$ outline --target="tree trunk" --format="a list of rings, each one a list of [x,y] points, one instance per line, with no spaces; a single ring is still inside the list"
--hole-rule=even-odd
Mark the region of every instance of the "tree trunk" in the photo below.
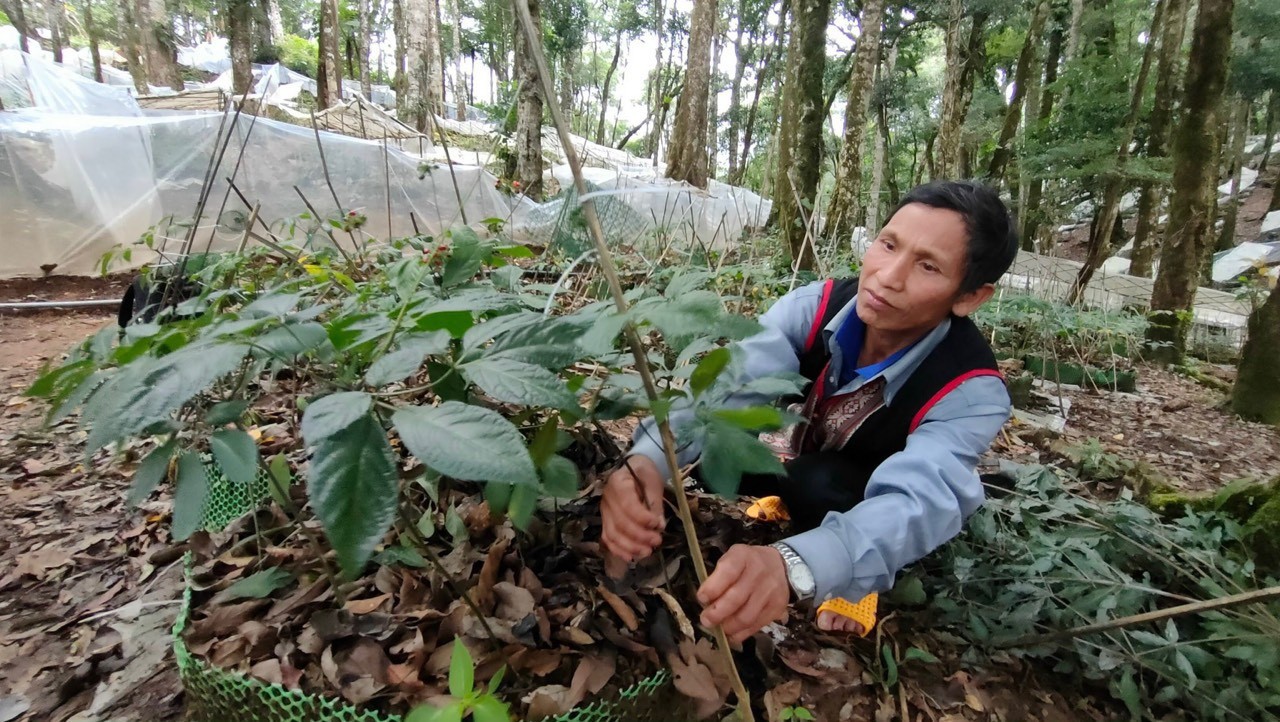
[[[1055,85],[1064,47],[1064,29],[1058,16],[1049,35],[1046,53],[1042,89],[1035,128],[1028,130],[1028,135],[1034,135],[1042,132],[1052,114],[1055,103]],[[1022,223],[1021,232],[1021,249],[1031,252],[1036,250],[1036,238],[1044,219],[1040,209],[1045,183],[1044,177],[1037,177],[1030,180],[1025,204],[1020,210]]]
[[[1191,310],[1198,284],[1200,267],[1210,246],[1213,227],[1212,210],[1216,183],[1217,109],[1222,99],[1231,53],[1233,0],[1200,0],[1189,60],[1182,116],[1173,137],[1173,196],[1170,205],[1170,216],[1151,302],[1151,323],[1147,332],[1153,359],[1170,363],[1179,362],[1184,354],[1188,323],[1184,312]]]
[[[400,119],[413,126],[413,122],[405,112],[406,106],[403,101],[403,97],[407,90],[408,77],[406,60],[407,52],[407,38],[408,34],[405,9],[405,0],[392,0],[392,19],[393,33],[395,37],[394,62],[394,71],[392,81],[392,87],[397,95],[397,106]],[[406,0],[410,3],[416,0]]]
[[[1265,302],[1251,314],[1248,326],[1248,337],[1243,349],[1236,382],[1232,392],[1232,407],[1235,412],[1246,419],[1280,426],[1280,364],[1275,363],[1280,356],[1280,287],[1272,290]]]
[[[149,94],[149,90],[145,65],[142,59],[140,25],[136,8],[131,0],[118,0],[119,18],[119,30],[122,40],[120,51],[127,63],[136,91],[139,95]]]
[[[576,57],[577,51],[566,51],[562,59],[561,64],[559,95],[559,102],[563,116],[570,125],[572,131],[574,117],[573,102],[575,91]]]
[[[156,85],[164,85],[180,92],[184,87],[181,72],[176,60],[177,49],[172,20],[164,0],[138,0],[138,16],[143,22],[142,38],[148,81]]]
[[[1116,165],[1107,178],[1095,233],[1091,234],[1086,258],[1069,292],[1069,302],[1074,304],[1082,301],[1085,290],[1093,275],[1110,254],[1114,229],[1119,223],[1120,202],[1124,188],[1125,171],[1135,130],[1141,109],[1148,77],[1155,53],[1156,43],[1148,42],[1144,50],[1137,77],[1134,82],[1130,105],[1122,123]],[[1148,37],[1155,38],[1161,31],[1166,4],[1165,0],[1157,0]]]
[[[443,115],[444,85],[443,53],[441,27],[441,14],[439,0],[424,0],[428,3],[427,10],[426,40],[431,54],[431,63],[429,67],[430,77],[431,93],[427,96],[430,103],[430,111],[438,116]]]
[[[753,42],[749,49],[744,43],[745,33],[744,23],[747,0],[741,0],[738,9],[734,47],[735,51],[735,70],[730,89],[730,103],[728,111],[729,126],[727,131],[728,159],[727,177],[731,181],[737,175],[738,155],[738,147],[741,130],[741,95],[743,78],[752,53],[755,47]]]
[[[1039,0],[1034,7],[1025,39],[1020,51],[1013,82],[1013,93],[1005,115],[1000,134],[987,171],[988,180],[995,186],[999,187],[1012,152],[1011,143],[1016,134],[1033,67],[1037,62],[1037,49],[1049,9],[1049,0]]]
[[[615,34],[614,52],[601,89],[601,104],[595,137],[595,142],[602,145],[606,144],[605,131],[605,125],[612,80],[620,59],[622,46],[622,30],[620,25]]]
[[[966,15],[963,0],[951,0],[950,13],[946,30],[946,72],[938,134],[935,144],[936,155],[933,179],[951,179],[956,177],[961,168],[962,131],[978,70],[982,62],[983,50],[983,31],[986,19],[985,13],[972,13],[967,38],[961,29]]]
[[[62,14],[63,10],[62,0],[44,0],[46,21],[50,34],[51,48],[54,62],[63,63],[63,45],[64,39]]]
[[[1266,172],[1270,158],[1272,145],[1274,144],[1277,115],[1280,111],[1280,90],[1272,90],[1269,94],[1269,100],[1264,125],[1264,146],[1263,155],[1258,168],[1258,172],[1260,176]]]
[[[1149,116],[1145,152],[1149,159],[1166,157],[1175,98],[1178,94],[1182,49],[1190,0],[1168,0],[1165,23],[1161,34],[1152,109]],[[1152,263],[1156,249],[1155,238],[1158,211],[1163,195],[1163,188],[1151,182],[1143,182],[1139,192],[1134,239],[1130,260],[1129,275],[1151,277]]]
[[[657,41],[655,51],[654,68],[651,72],[647,98],[647,104],[652,109],[655,122],[650,134],[647,145],[647,151],[656,168],[658,160],[657,151],[660,138],[663,99],[661,90],[665,85],[665,66],[663,60],[666,15],[664,0],[655,0],[654,4],[656,25],[654,29]]]
[[[267,28],[270,40],[273,45],[278,45],[284,36],[284,32],[279,0],[265,0]]]
[[[318,46],[317,103],[321,111],[341,102],[341,64],[339,46],[340,34],[338,0],[320,0],[320,16]],[[409,0],[411,4],[419,3],[423,0]]]
[[[879,232],[880,212],[883,205],[881,196],[885,181],[886,158],[889,153],[889,144],[890,140],[887,113],[887,103],[883,93],[879,93],[880,100],[876,108],[876,129],[871,184],[866,211],[866,227],[871,235]],[[886,59],[877,68],[877,78],[873,88],[883,86],[892,78],[898,53],[896,41],[890,47]]]
[[[427,0],[402,0],[403,21],[405,30],[406,69],[404,79],[404,91],[399,97],[398,117],[422,133],[431,133],[430,114],[434,112],[435,102],[435,87],[432,82],[431,64],[435,58],[429,43],[427,27],[431,22],[428,15],[430,8]]]
[[[247,93],[252,85],[252,68],[251,64],[252,44],[252,0],[227,0],[227,33],[232,65],[233,93],[239,95]]]
[[[756,69],[753,95],[744,127],[742,147],[737,167],[734,173],[729,179],[729,184],[740,185],[749,160],[762,91],[768,72],[775,60],[782,52],[788,14],[784,11],[775,30],[774,40],[762,62]]]
[[[83,15],[84,28],[88,39],[93,68],[94,80],[100,83],[104,82],[99,43],[99,31],[94,22],[92,10],[93,0],[85,0]]]
[[[543,198],[541,134],[543,109],[543,90],[538,70],[524,33],[516,33],[516,70],[520,83],[516,137],[516,178],[521,184],[521,190],[533,200],[540,202]],[[541,34],[540,0],[514,0],[518,2],[526,2],[535,25]]]
[[[1220,251],[1231,250],[1236,244],[1237,223],[1239,212],[1242,171],[1245,163],[1244,149],[1248,132],[1248,122],[1252,103],[1248,99],[1237,96],[1234,102],[1234,107],[1229,154],[1231,162],[1231,179],[1230,192],[1223,218],[1223,227],[1215,248]]]
[[[466,78],[463,71],[461,26],[462,18],[458,0],[449,0],[449,8],[452,30],[452,48],[451,59],[454,69],[454,100],[457,112],[456,117],[461,122],[467,119],[467,100],[465,91],[467,86]]]
[[[372,39],[371,6],[371,0],[357,0],[358,9],[358,37],[356,59],[358,75],[362,95],[367,99],[372,98],[372,89],[370,59],[370,51]]]
[[[706,189],[708,180],[707,133],[707,116],[711,66],[711,47],[716,18],[716,0],[695,0],[692,16],[684,88],[679,97],[667,168],[667,177],[687,182],[696,187]]]
[[[0,11],[7,15],[9,19],[19,34],[20,49],[24,52],[30,52],[29,38],[34,38],[38,40],[39,36],[33,28],[28,24],[23,6],[23,0],[0,0]]]
[[[718,100],[719,93],[721,89],[717,80],[723,46],[720,38],[728,28],[723,28],[713,33],[713,50],[709,76],[708,101],[706,116],[706,132],[708,161],[707,172],[708,179],[716,178],[719,146],[719,135],[718,131],[720,119]],[[719,17],[715,22],[719,25]]]
[[[779,226],[791,259],[798,269],[815,269],[816,257],[808,222],[815,208],[816,192],[821,170],[823,122],[823,78],[825,70],[825,36],[830,14],[830,0],[792,0],[793,26],[787,61],[787,76],[783,84],[782,127],[779,137],[776,184],[773,198]]]
[[[866,131],[866,117],[870,103],[874,72],[878,60],[885,5],[884,0],[865,0],[859,22],[861,30],[858,38],[847,89],[847,102],[845,111],[843,145],[839,158],[833,190],[827,208],[823,237],[837,243],[859,225],[863,209],[860,201],[862,178],[862,144]]]

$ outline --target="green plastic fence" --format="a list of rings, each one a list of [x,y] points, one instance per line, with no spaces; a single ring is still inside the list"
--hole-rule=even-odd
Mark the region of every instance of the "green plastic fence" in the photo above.
[[[187,722],[400,722],[400,717],[357,708],[340,699],[293,690],[214,666],[190,653],[183,639],[191,609],[192,588],[189,582],[192,559],[189,552],[186,559],[188,579],[180,612],[172,630],[174,651],[185,692]],[[619,722],[647,720],[666,722],[678,719],[671,707],[656,703],[655,695],[670,691],[670,674],[663,670],[621,692],[616,700],[605,700],[571,710],[549,722]],[[256,508],[268,495],[268,479],[264,473],[248,484],[230,482],[210,463],[206,465],[210,488],[203,515],[203,529],[217,532],[242,515]]]

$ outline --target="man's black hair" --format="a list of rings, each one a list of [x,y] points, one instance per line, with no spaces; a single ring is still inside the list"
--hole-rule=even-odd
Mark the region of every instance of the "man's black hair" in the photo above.
[[[979,181],[964,180],[960,181],[936,181],[918,186],[908,193],[889,216],[886,223],[904,206],[914,203],[955,211],[963,217],[968,233],[967,265],[959,293],[969,293],[988,283],[995,283],[1011,266],[1018,252],[1019,242],[1014,221],[1008,209],[995,190]]]

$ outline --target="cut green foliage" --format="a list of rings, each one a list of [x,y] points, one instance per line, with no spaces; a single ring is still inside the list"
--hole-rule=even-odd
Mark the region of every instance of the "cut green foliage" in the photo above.
[[[372,415],[366,415],[337,432],[325,437],[316,447],[308,480],[308,492],[317,515],[324,524],[325,532],[338,555],[342,568],[350,578],[356,576],[373,553],[373,549],[389,529],[396,512],[398,489],[398,476],[395,460],[381,424]]]

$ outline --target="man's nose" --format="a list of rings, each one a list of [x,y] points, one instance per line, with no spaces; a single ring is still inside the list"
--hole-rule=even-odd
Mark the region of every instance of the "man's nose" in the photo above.
[[[890,262],[883,266],[877,276],[882,285],[890,288],[899,289],[905,282],[909,269],[910,261],[902,255],[898,255],[890,260]]]

